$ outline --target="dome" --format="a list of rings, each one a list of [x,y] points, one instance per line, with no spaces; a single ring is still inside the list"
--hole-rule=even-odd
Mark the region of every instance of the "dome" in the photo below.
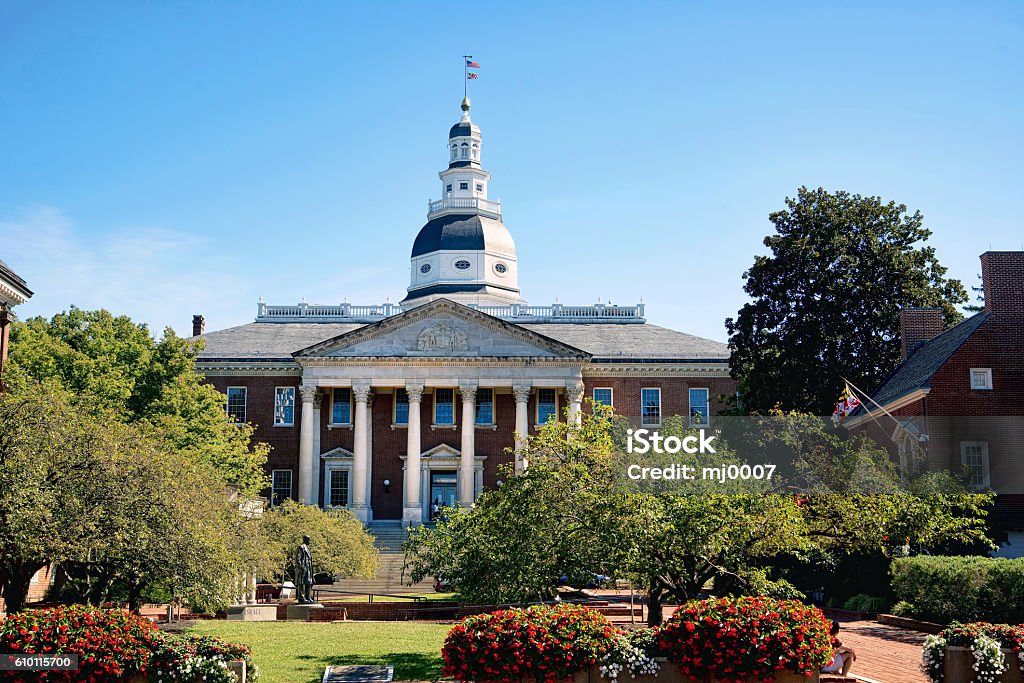
[[[420,230],[415,240],[411,254],[412,258],[439,251],[475,251],[480,250],[498,253],[515,254],[515,247],[511,235],[499,220],[480,215],[450,214],[430,220]]]
[[[481,133],[480,128],[475,124],[470,121],[463,120],[457,123],[451,127],[449,134],[449,140],[458,137],[480,137]]]

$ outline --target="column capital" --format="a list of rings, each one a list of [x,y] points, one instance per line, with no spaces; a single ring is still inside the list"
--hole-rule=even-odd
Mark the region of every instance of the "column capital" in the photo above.
[[[313,403],[318,397],[319,391],[319,387],[312,385],[301,385],[299,389],[301,396],[302,403]]]
[[[476,395],[478,388],[476,384],[471,385],[465,384],[459,384],[459,390],[462,395],[462,401],[471,403],[475,402]]]
[[[565,389],[569,401],[574,402],[580,402],[584,392],[584,385],[580,384],[568,384]]]
[[[419,402],[422,400],[422,396],[424,392],[424,385],[420,383],[418,384],[407,384],[405,387],[409,402]]]
[[[367,403],[369,400],[371,392],[371,387],[369,383],[361,383],[359,384],[353,384],[352,388],[352,392],[356,402],[359,403]]]
[[[528,403],[532,391],[532,386],[528,385],[514,385],[513,390],[514,398],[517,403]]]

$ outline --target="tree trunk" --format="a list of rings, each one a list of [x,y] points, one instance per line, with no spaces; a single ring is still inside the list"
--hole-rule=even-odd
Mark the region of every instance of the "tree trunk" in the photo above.
[[[22,560],[12,560],[3,567],[6,581],[5,594],[6,609],[8,614],[12,614],[24,609],[31,581],[32,576],[43,567],[45,563],[31,562],[26,562]]]

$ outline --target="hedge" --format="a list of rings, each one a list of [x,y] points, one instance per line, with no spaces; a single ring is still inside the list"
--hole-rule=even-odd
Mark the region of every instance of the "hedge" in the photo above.
[[[1024,624],[1024,558],[1014,559],[975,557],[916,556],[894,560],[891,566],[892,586],[898,598],[911,604],[914,616],[939,623],[983,621],[1011,624]]]

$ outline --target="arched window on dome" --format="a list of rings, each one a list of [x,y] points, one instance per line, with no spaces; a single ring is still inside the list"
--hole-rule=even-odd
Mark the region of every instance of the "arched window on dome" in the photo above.
[[[451,147],[451,158],[452,160],[456,159],[457,153],[457,145],[453,144]]]
[[[460,144],[462,148],[461,151],[461,158],[465,159],[468,158],[468,144],[464,142]]]
[[[472,158],[472,159],[477,160],[479,157],[479,145],[475,143],[472,146],[472,152],[471,150]]]

